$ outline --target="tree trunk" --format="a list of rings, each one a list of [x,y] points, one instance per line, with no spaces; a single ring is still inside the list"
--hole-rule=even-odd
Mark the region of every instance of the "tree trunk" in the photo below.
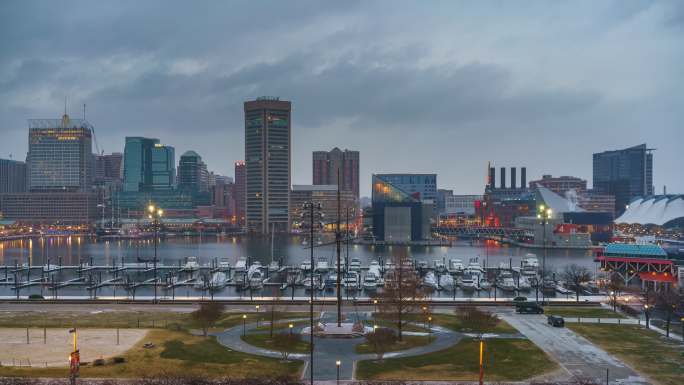
[[[667,313],[666,326],[666,337],[669,337],[670,333],[670,330],[671,316],[669,312]]]

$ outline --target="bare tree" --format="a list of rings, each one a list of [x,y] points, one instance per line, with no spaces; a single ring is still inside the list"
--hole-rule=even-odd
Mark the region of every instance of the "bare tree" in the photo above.
[[[208,329],[216,323],[221,317],[223,313],[223,305],[215,302],[209,302],[207,303],[202,303],[199,309],[191,313],[191,317],[198,325],[202,329],[204,337],[207,337]]]
[[[588,268],[574,264],[566,266],[562,274],[563,279],[568,283],[572,285],[572,289],[576,292],[576,301],[579,302],[579,297],[581,290],[581,285],[591,280],[591,274]]]
[[[478,309],[476,306],[468,305],[458,307],[455,312],[458,319],[459,319],[462,329],[474,331],[482,335],[485,331],[492,330],[499,323],[499,319],[495,314]]]
[[[382,360],[384,355],[391,347],[397,340],[397,335],[392,329],[388,328],[375,328],[373,332],[367,333],[365,336],[366,341],[376,355],[378,360]]]
[[[656,302],[656,306],[665,313],[666,329],[666,336],[669,337],[670,331],[671,321],[673,316],[677,310],[682,308],[684,305],[683,303],[684,299],[680,293],[675,289],[668,288],[663,290],[657,293]]]
[[[280,352],[283,357],[283,360],[287,361],[291,349],[297,344],[301,341],[301,335],[298,333],[291,333],[281,332],[273,336],[272,340],[272,344],[274,348]]]
[[[416,272],[412,267],[412,262],[408,255],[402,253],[391,257],[396,267],[385,274],[385,284],[382,291],[377,297],[379,311],[384,314],[394,322],[396,322],[399,341],[402,341],[402,330],[407,321],[406,315],[415,312],[415,309],[419,308],[422,300],[427,296],[422,286],[422,281]]]

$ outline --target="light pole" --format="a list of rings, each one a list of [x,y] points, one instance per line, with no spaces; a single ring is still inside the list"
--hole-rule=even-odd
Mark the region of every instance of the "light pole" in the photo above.
[[[80,367],[80,354],[77,345],[77,332],[75,327],[68,332],[73,335],[73,350],[69,357],[70,365],[70,384],[75,385],[76,379],[79,375]]]
[[[342,361],[338,360],[336,362],[336,384],[339,385],[340,377],[340,370],[341,362]]]
[[[480,336],[479,351],[479,385],[483,385],[483,378],[484,374],[483,359],[484,344],[484,340]]]
[[[246,321],[247,315],[245,314],[244,313],[242,317],[243,319],[243,338],[246,334]]]
[[[616,295],[615,291],[611,291],[610,293],[610,297],[611,303],[613,310],[613,312],[616,312]]]
[[[650,319],[650,307],[647,303],[645,306],[644,304],[644,310],[646,322],[645,321],[645,325],[648,330],[650,327],[649,323]],[[684,328],[684,325],[683,326]]]
[[[546,270],[545,265],[547,254],[547,249],[546,228],[549,222],[549,219],[552,218],[552,209],[546,207],[542,204],[537,212],[537,218],[540,219],[541,223],[543,227],[543,250],[542,273],[541,281],[542,287],[542,302],[546,301],[545,300],[544,286],[545,276]]]
[[[153,261],[154,279],[154,303],[157,303],[157,278],[158,280],[157,264],[158,234],[160,225],[160,221],[163,216],[163,210],[157,207],[153,204],[148,205],[148,217],[152,222],[154,233],[154,257]]]
[[[288,326],[289,330],[289,334],[292,335],[292,332],[294,325],[291,323],[290,322]]]
[[[303,212],[308,211],[309,213],[310,239],[310,282],[311,286],[310,295],[310,381],[311,385],[314,385],[314,318],[313,314],[314,306],[314,294],[315,290],[314,285],[314,239],[315,227],[319,222],[315,219],[324,217],[321,212],[322,208],[322,204],[311,201],[309,202],[305,202],[302,207]],[[339,275],[338,277],[338,283],[339,281]]]
[[[258,330],[259,324],[259,313],[260,305],[255,305],[256,313],[256,326]]]

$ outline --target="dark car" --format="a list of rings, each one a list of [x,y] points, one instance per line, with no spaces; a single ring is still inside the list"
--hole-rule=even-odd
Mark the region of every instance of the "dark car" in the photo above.
[[[516,312],[520,314],[542,314],[544,313],[544,309],[538,304],[534,302],[523,302],[516,305]]]
[[[527,297],[521,296],[520,296],[513,298],[513,301],[516,302],[525,302],[527,301]]]
[[[564,327],[564,320],[562,317],[553,315],[548,315],[547,320],[548,324],[553,326],[556,327]]]

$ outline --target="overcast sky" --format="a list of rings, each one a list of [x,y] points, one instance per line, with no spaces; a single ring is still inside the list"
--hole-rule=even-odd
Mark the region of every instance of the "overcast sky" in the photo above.
[[[498,166],[528,166],[528,181],[545,173],[577,176],[591,180],[591,153],[645,143],[654,148],[654,181],[657,191],[684,193],[683,161],[684,131],[684,1],[447,1],[443,2],[355,1],[26,1],[0,1],[0,157],[26,158],[28,118],[60,118],[66,96],[71,117],[81,117],[83,103],[87,104],[87,118],[95,127],[99,145],[106,152],[123,151],[125,135],[157,137],[176,148],[177,157],[190,148],[202,155],[211,170],[233,176],[233,162],[244,157],[243,101],[268,94],[292,101],[293,184],[311,184],[311,151],[338,147],[361,151],[361,195],[369,195],[371,172],[437,172],[439,186],[460,193],[483,193],[487,160]]]

